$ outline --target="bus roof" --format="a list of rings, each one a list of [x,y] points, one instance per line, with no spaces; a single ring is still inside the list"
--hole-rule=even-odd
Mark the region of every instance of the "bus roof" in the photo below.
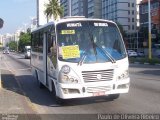
[[[115,23],[115,22],[108,20],[102,19],[90,18],[86,18],[83,16],[68,16],[66,17],[65,17],[57,21],[56,24],[63,23],[64,22],[77,21],[102,21]]]
[[[34,32],[41,29],[51,25],[55,25],[66,22],[80,21],[100,21],[109,22],[114,24],[116,23],[110,20],[101,19],[91,18],[86,18],[83,16],[68,16],[66,17],[65,17],[56,21],[47,23],[48,24],[43,25],[32,31],[33,32]]]

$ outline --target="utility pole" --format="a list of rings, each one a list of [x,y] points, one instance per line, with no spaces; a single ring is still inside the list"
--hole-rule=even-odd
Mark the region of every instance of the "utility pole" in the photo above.
[[[151,45],[152,47],[151,36],[151,7],[150,0],[148,0],[148,23],[149,25],[148,26],[149,30],[148,28],[149,36],[149,42],[148,40],[149,44],[149,59],[152,59],[152,50]]]

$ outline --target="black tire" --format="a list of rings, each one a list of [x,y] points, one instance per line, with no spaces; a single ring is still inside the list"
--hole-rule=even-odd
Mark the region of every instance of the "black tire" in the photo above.
[[[56,103],[56,104],[60,105],[64,105],[65,101],[64,103],[64,99],[62,99],[58,97],[57,98],[55,86],[53,82],[52,83],[52,94],[54,99]]]
[[[45,88],[43,84],[39,81],[38,76],[37,70],[35,73],[36,73],[36,80],[39,88],[41,89]]]
[[[110,96],[109,94],[109,99],[112,100],[118,99],[120,96],[120,94],[111,94]]]

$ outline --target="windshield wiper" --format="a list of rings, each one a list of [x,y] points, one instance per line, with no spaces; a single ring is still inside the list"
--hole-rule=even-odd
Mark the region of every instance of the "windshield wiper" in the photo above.
[[[93,39],[93,35],[90,34],[91,42],[92,42],[94,51],[97,56],[96,46],[97,47],[102,50],[105,54],[110,60],[112,63],[116,63],[116,60],[109,54],[111,53],[109,53],[104,49],[96,44]],[[97,57],[96,58],[97,60]]]
[[[84,51],[82,57],[78,63],[78,65],[82,65],[82,64],[86,58],[87,54],[86,55]]]
[[[109,58],[112,63],[116,63],[116,60],[112,57],[110,53],[108,52],[103,48],[94,43],[99,49],[103,51],[108,58]]]

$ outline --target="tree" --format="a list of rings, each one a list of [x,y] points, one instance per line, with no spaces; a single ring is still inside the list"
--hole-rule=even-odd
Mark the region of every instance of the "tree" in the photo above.
[[[47,17],[47,18],[51,18],[53,15],[55,21],[58,17],[58,16],[62,16],[63,14],[63,9],[60,5],[58,1],[59,0],[49,0],[49,2],[50,3],[46,4],[45,5],[46,8],[44,12]]]
[[[16,52],[17,48],[17,43],[18,42],[12,41],[11,42],[10,41],[8,45],[11,50],[15,50]]]
[[[3,19],[0,18],[0,28],[2,28],[4,23]]]
[[[19,47],[18,45],[19,50],[23,52],[25,47],[26,46],[30,46],[31,44],[31,34],[29,32],[25,33],[22,32],[20,35],[19,40]]]

